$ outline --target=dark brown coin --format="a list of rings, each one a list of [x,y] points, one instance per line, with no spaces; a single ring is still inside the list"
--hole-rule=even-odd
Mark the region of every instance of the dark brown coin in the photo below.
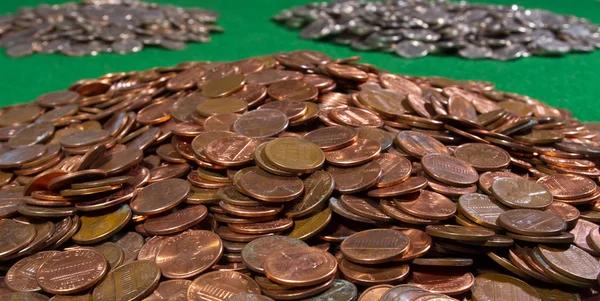
[[[413,131],[402,131],[398,133],[394,141],[405,151],[411,155],[420,158],[428,154],[433,154],[437,153],[444,154],[449,154],[447,148],[440,142],[428,135],[419,132]]]
[[[298,177],[284,177],[270,174],[258,168],[254,168],[241,177],[238,184],[242,188],[244,193],[260,200],[271,202],[285,202],[296,198],[301,195],[304,189],[304,184]]]
[[[58,91],[54,92],[51,92],[40,95],[35,101],[40,105],[46,107],[55,107],[67,105],[72,104],[76,102],[80,99],[80,95],[78,93],[71,91]]]
[[[16,253],[28,245],[32,241],[33,241],[36,235],[36,228],[32,225],[18,222],[8,219],[0,219],[0,257],[4,257]]]
[[[477,182],[479,176],[475,169],[466,162],[457,158],[448,155],[440,154],[429,154],[422,158],[421,163],[426,173],[433,178],[444,183],[455,185],[469,185]]]
[[[575,246],[571,245],[568,249],[562,248],[557,248],[541,245],[537,247],[539,255],[554,269],[565,276],[571,278],[584,282],[591,282],[595,284],[598,278],[598,274],[600,270],[600,263],[592,256],[583,250]]]
[[[190,184],[186,181],[179,179],[169,179],[151,184],[140,190],[136,197],[132,200],[131,205],[133,211],[137,214],[150,215],[164,212],[174,207],[178,204],[185,200],[190,190]]]
[[[42,289],[47,292],[55,294],[69,294],[81,292],[93,286],[102,279],[103,276],[107,273],[108,267],[106,260],[102,254],[93,250],[83,249],[62,252],[51,257],[40,266],[36,274],[36,280]]]
[[[243,247],[241,254],[243,263],[251,270],[258,273],[264,273],[263,263],[266,257],[278,250],[288,248],[288,247],[303,246],[308,247],[308,245],[299,239],[285,236],[275,236],[264,237],[254,240]]]
[[[443,195],[425,190],[413,193],[409,195],[405,195],[394,198],[394,203],[397,208],[409,214],[422,218],[440,220],[447,219],[453,216],[456,212],[457,207],[452,201]]]
[[[263,263],[265,273],[273,282],[296,287],[303,287],[315,285],[324,282],[332,277],[337,270],[337,261],[334,256],[326,252],[313,248],[300,246],[287,248],[275,251],[266,257]]]
[[[367,162],[379,156],[381,149],[380,145],[375,141],[363,139],[358,139],[355,144],[336,150],[325,152],[325,158],[329,164],[339,166],[356,166]]]
[[[344,240],[341,245],[341,250],[345,258],[355,263],[370,264],[374,264],[388,262],[400,257],[409,249],[409,238],[400,231],[385,229],[374,229],[356,233]]]
[[[334,126],[332,127],[327,127],[318,129],[310,132],[306,134],[303,138],[315,144],[325,151],[329,151],[346,147],[352,144],[358,140],[358,133],[354,128],[346,126]]]
[[[523,178],[505,177],[495,179],[491,187],[491,192],[496,199],[505,205],[512,208],[540,209],[544,209],[548,207],[552,201],[553,197],[544,187],[536,183]]]
[[[260,288],[256,282],[251,278],[243,274],[232,271],[216,271],[214,272],[206,273],[195,279],[188,290],[187,300],[194,301],[208,300],[223,301],[232,296],[245,293],[252,293],[256,294],[260,293]]]
[[[164,277],[171,278],[189,278],[199,274],[213,266],[221,257],[223,250],[221,239],[214,233],[202,230],[191,230],[178,235],[164,245],[158,252],[156,256],[156,262],[160,268]]]
[[[0,168],[16,168],[21,167],[25,163],[31,162],[43,156],[47,151],[47,147],[43,145],[36,144],[30,146],[22,147],[3,153],[0,157]]]
[[[524,235],[539,236],[550,236],[558,234],[566,230],[566,222],[559,217],[549,212],[529,209],[513,209],[502,213],[498,218],[498,223],[503,227],[509,231]]]
[[[167,235],[183,231],[192,227],[199,223],[207,216],[208,212],[207,208],[202,205],[195,205],[160,216],[154,216],[147,219],[144,223],[144,227],[148,234],[157,235]]]

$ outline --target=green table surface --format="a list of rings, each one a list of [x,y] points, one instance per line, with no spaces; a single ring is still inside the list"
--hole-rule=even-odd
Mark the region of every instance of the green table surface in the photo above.
[[[218,11],[221,15],[218,24],[225,28],[226,33],[213,35],[212,41],[206,44],[192,43],[184,51],[169,51],[156,48],[148,48],[130,55],[104,54],[93,57],[68,57],[61,55],[47,55],[37,54],[22,58],[10,58],[4,55],[4,49],[0,50],[0,106],[32,101],[40,94],[65,88],[71,83],[83,78],[94,78],[109,72],[140,70],[157,66],[170,66],[180,62],[196,60],[227,61],[259,55],[303,49],[310,49],[324,52],[335,58],[361,55],[364,61],[394,72],[415,75],[433,75],[453,78],[486,80],[495,83],[498,89],[525,94],[555,106],[571,109],[580,120],[591,121],[600,120],[598,101],[600,97],[600,83],[598,75],[600,68],[600,51],[587,54],[572,54],[556,58],[532,57],[509,62],[500,62],[488,60],[467,60],[451,56],[429,56],[419,59],[407,60],[388,53],[354,51],[347,47],[321,42],[300,39],[296,30],[287,29],[271,21],[271,17],[283,9],[311,2],[304,0],[213,0],[209,1],[187,0],[161,0],[155,2],[187,7],[200,7]],[[527,8],[542,8],[556,13],[569,14],[587,18],[595,23],[600,23],[600,0],[488,0],[483,2],[506,4],[517,4]],[[0,14],[16,12],[19,6],[32,6],[45,1],[39,0],[1,0],[0,5]],[[67,1],[45,0],[50,4],[63,3]]]

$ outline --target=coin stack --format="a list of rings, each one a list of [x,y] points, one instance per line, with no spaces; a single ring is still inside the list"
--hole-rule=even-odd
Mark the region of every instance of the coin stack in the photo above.
[[[275,21],[281,23],[287,27],[301,29],[300,37],[307,39],[324,39],[336,44],[347,45],[355,50],[391,52],[405,58],[414,58],[423,57],[429,54],[455,54],[466,59],[491,59],[505,61],[533,55],[542,56],[557,56],[572,52],[590,52],[600,46],[600,27],[584,19],[573,16],[555,14],[548,11],[537,9],[526,9],[515,5],[507,6],[462,2],[418,0],[385,0],[377,1],[344,0],[328,2],[317,2],[284,10],[274,17]]]
[[[597,300],[600,270],[599,189],[600,125],[580,122],[564,109],[557,109],[531,97],[495,90],[493,83],[394,74],[359,61],[358,57],[335,59],[315,51],[294,51],[224,63],[190,62],[136,72],[106,74],[98,78],[80,80],[64,90],[43,94],[33,102],[3,108],[0,115],[0,265],[6,274],[0,280],[0,300],[148,300],[338,300],[586,300]]]
[[[16,14],[0,16],[0,47],[7,48],[6,54],[11,57],[22,57],[37,53],[60,53],[70,56],[96,55],[103,52],[110,52],[124,54],[141,51],[145,46],[156,46],[171,50],[181,50],[186,48],[186,41],[206,43],[210,41],[210,32],[222,32],[221,28],[214,24],[219,16],[216,12],[197,8],[184,8],[168,5],[162,6],[154,3],[142,2],[135,0],[87,0],[82,2],[50,6],[43,3],[35,7],[22,7]]]

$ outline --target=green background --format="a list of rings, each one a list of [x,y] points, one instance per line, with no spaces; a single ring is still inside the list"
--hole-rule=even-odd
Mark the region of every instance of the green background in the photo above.
[[[434,75],[462,79],[477,79],[490,81],[496,84],[498,89],[526,94],[555,106],[567,108],[573,111],[576,117],[588,121],[600,120],[598,102],[600,87],[597,75],[600,68],[600,50],[590,54],[573,54],[557,58],[544,58],[532,57],[510,62],[498,62],[489,60],[471,61],[449,56],[430,56],[420,59],[406,60],[391,54],[371,52],[356,52],[344,46],[299,39],[297,30],[290,30],[270,21],[270,18],[285,8],[310,2],[305,0],[164,0],[155,2],[172,4],[185,7],[199,7],[216,10],[221,14],[218,24],[225,28],[225,34],[215,34],[209,44],[192,43],[184,51],[168,51],[150,47],[138,53],[126,55],[104,54],[93,57],[68,57],[61,55],[47,55],[37,54],[22,58],[10,58],[4,55],[4,49],[0,50],[0,105],[6,105],[30,101],[40,94],[68,87],[70,83],[83,78],[93,78],[109,72],[140,70],[157,66],[171,66],[183,61],[200,60],[223,61],[240,59],[252,56],[303,49],[319,50],[337,58],[361,55],[364,61],[394,72],[417,75]],[[600,1],[594,0],[488,0],[476,2],[486,2],[502,4],[516,4],[529,8],[542,8],[558,13],[571,14],[590,19],[594,23],[600,23]],[[54,4],[66,2],[53,0],[1,0],[0,5],[0,14],[15,12],[20,6],[33,5],[43,2]]]

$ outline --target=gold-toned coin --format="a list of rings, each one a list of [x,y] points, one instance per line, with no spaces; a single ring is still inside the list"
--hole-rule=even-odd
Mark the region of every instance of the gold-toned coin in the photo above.
[[[231,94],[242,88],[245,84],[246,78],[243,74],[231,74],[233,75],[226,76],[220,79],[209,82],[203,87],[201,94],[204,96],[212,98],[223,97]]]
[[[202,116],[209,117],[216,114],[231,113],[242,113],[246,111],[248,106],[246,102],[240,99],[234,98],[214,98],[212,99],[204,99],[198,104],[196,108],[196,112]]]
[[[475,278],[475,283],[472,289],[473,301],[483,301],[487,300],[491,301],[512,300],[542,301],[538,293],[530,286],[526,283],[516,278],[501,274],[490,273],[481,275]]]
[[[113,211],[99,215],[85,215],[81,217],[81,226],[75,235],[72,237],[73,241],[79,244],[92,244],[103,240],[113,235],[119,231],[128,223],[132,216],[131,209],[126,205],[121,205]]]
[[[276,166],[284,170],[292,172],[310,172],[320,168],[324,164],[325,158],[323,151],[316,145],[303,139],[288,137],[290,138],[280,138],[267,143],[265,150],[265,154],[268,160]]]
[[[332,216],[331,209],[328,208],[312,216],[303,219],[299,219],[294,221],[294,227],[288,236],[302,240],[306,240],[315,235],[319,232],[325,228],[330,221]]]

